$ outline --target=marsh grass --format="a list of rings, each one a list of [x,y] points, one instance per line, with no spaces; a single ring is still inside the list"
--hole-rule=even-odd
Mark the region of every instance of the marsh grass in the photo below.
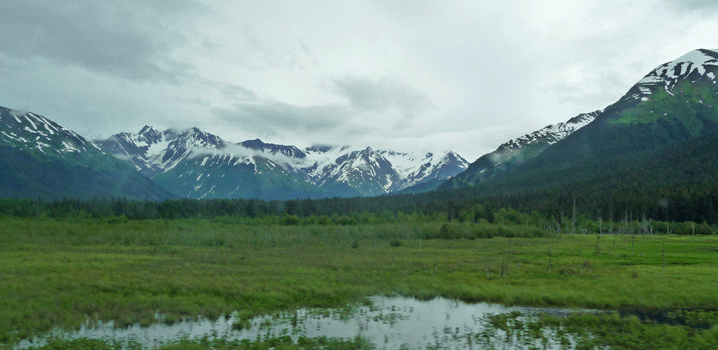
[[[229,341],[222,339],[211,339],[207,338],[196,340],[182,340],[159,347],[158,350],[214,350],[218,349],[225,350],[283,350],[306,349],[361,350],[374,348],[367,340],[358,337],[354,339],[335,339],[323,337],[315,338],[300,337],[295,341],[288,336],[252,341],[247,340],[239,341]],[[123,348],[121,344],[99,340],[83,339],[75,340],[55,340],[37,349],[40,350],[139,350],[143,348],[135,343]]]
[[[644,309],[653,308],[718,309],[718,278],[716,273],[718,237],[704,236],[602,236],[600,253],[595,252],[596,235],[581,235],[523,238],[543,235],[520,227],[495,227],[490,230],[514,230],[513,238],[476,239],[483,230],[482,225],[443,223],[284,226],[276,225],[248,225],[224,220],[193,220],[113,221],[85,219],[65,220],[0,218],[0,343],[10,344],[57,327],[68,329],[99,320],[113,321],[117,327],[158,322],[157,313],[167,323],[204,316],[211,319],[237,310],[244,318],[299,307],[339,307],[371,295],[397,294],[427,299],[439,296],[472,302],[483,301],[510,305],[575,307],[609,309]],[[435,239],[441,233],[456,239]]]
[[[677,311],[679,316],[675,319],[670,311],[664,322],[651,322],[629,313],[621,316],[618,312],[602,313],[574,313],[565,318],[548,314],[540,314],[530,318],[518,313],[513,313],[490,316],[487,329],[477,336],[477,340],[486,339],[498,330],[504,332],[506,339],[512,339],[517,343],[530,343],[540,340],[545,344],[546,334],[554,334],[560,343],[567,348],[573,342],[576,349],[694,349],[714,349],[718,340],[718,321],[714,313],[701,310]]]

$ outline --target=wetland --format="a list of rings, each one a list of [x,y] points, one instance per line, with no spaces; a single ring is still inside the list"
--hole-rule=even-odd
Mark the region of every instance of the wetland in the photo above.
[[[342,310],[352,305],[372,309],[365,301],[390,297],[414,302],[439,301],[463,306],[457,310],[469,310],[478,303],[500,304],[507,311],[481,316],[481,327],[464,333],[464,325],[449,325],[452,336],[476,343],[487,337],[508,337],[520,348],[535,346],[589,348],[604,347],[645,348],[663,342],[671,347],[704,348],[718,340],[715,311],[718,307],[718,236],[559,234],[536,235],[536,227],[432,220],[348,225],[284,225],[241,221],[234,218],[159,220],[56,219],[0,217],[0,348],[16,348],[20,343],[42,348],[113,348],[117,339],[78,337],[31,344],[21,342],[55,332],[78,332],[111,324],[110,333],[128,329],[186,325],[190,322],[224,323],[234,332],[263,332],[273,328],[276,332],[258,339],[206,336],[175,338],[145,346],[125,344],[126,348],[228,349],[237,348],[381,348],[384,337],[367,333],[358,334],[311,333],[313,323],[299,331],[262,318],[276,316],[290,323],[294,314],[310,321],[308,310]],[[561,308],[603,310],[607,313],[532,314],[531,318],[511,307]],[[451,343],[427,336],[429,343],[410,348],[451,348]],[[407,339],[385,332],[388,348],[401,348]],[[657,322],[650,314],[670,315],[671,322]],[[426,327],[445,335],[442,323]],[[485,232],[508,232],[508,238]],[[449,320],[469,318],[449,315]],[[353,318],[352,328],[361,324]],[[442,310],[437,318],[447,318]]]

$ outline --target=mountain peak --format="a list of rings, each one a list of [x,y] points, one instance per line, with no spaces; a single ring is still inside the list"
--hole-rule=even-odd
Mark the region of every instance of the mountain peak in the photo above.
[[[196,127],[189,128],[175,138],[172,142],[182,146],[188,150],[196,148],[211,148],[215,149],[222,146],[224,142],[219,136],[203,131]]]
[[[659,83],[668,80],[674,80],[694,74],[701,76],[705,74],[707,66],[718,66],[718,50],[699,49],[691,51],[675,60],[663,64],[657,67],[639,81],[639,84],[644,84]]]
[[[664,90],[671,95],[674,88],[679,81],[687,79],[694,81],[704,79],[711,81],[716,85],[716,72],[718,69],[718,49],[711,50],[705,49],[698,49],[689,52],[682,56],[672,61],[663,64],[655,68],[640,80],[629,92],[623,99],[630,101],[646,101],[650,99],[650,95],[654,94],[658,90]]]
[[[87,145],[93,146],[85,139],[73,131],[66,128],[48,119],[41,115],[30,112],[24,112],[0,107],[0,127],[5,129],[0,137],[0,142],[6,143],[23,148],[33,148],[44,154],[48,150],[61,156],[70,153],[77,153],[88,150]]]
[[[485,188],[496,187],[484,193],[495,191],[504,193],[532,188],[566,188],[610,179],[611,189],[622,181],[614,179],[625,176],[626,181],[643,189],[647,179],[666,175],[663,169],[656,169],[657,160],[671,155],[679,149],[699,143],[708,138],[715,138],[718,133],[718,115],[715,110],[718,105],[718,50],[697,49],[687,53],[669,62],[658,65],[633,86],[621,99],[610,105],[594,121],[537,154],[532,156],[531,161],[507,166],[505,158],[497,158],[502,164],[488,158],[474,164],[464,173],[456,177],[465,181],[457,185],[478,183],[486,179]],[[690,182],[697,178],[691,169],[704,167],[703,161],[687,160],[677,168],[681,173],[690,174]],[[500,178],[495,176],[497,166],[504,167]]]
[[[466,163],[466,167],[468,164],[460,155],[453,151],[449,151],[444,154],[443,159],[448,159],[460,161],[464,163]],[[433,156],[433,154],[431,153],[427,153],[426,157],[429,158]]]
[[[146,125],[139,131],[139,134],[143,134],[153,132],[157,131],[151,126],[147,125]]]
[[[262,141],[261,139],[257,138],[258,139],[248,140],[244,141],[239,144],[243,146],[244,147],[253,149],[257,149],[261,150],[267,144]]]
[[[707,63],[714,63],[718,62],[718,49],[701,49],[703,48],[691,51],[675,60],[672,62],[690,62],[694,63],[698,65],[703,65]]]
[[[64,198],[75,198],[88,199],[102,197],[124,197],[132,199],[145,199],[160,200],[175,197],[120,161],[99,149],[80,135],[41,115],[30,112],[22,112],[0,107],[0,150],[4,157],[0,166],[3,171],[2,186],[0,186],[0,197],[57,199]]]
[[[312,145],[312,146],[305,148],[306,152],[326,153],[333,149],[334,147],[335,146],[325,145]]]
[[[137,139],[146,142],[148,146],[160,142],[162,139],[163,133],[155,129],[151,126],[145,125],[136,136]],[[135,137],[131,135],[127,135],[130,137]]]
[[[274,154],[280,153],[288,157],[301,159],[306,157],[306,154],[295,146],[279,145],[278,144],[266,143],[258,138],[253,140],[247,140],[239,143],[240,146],[258,151]]]

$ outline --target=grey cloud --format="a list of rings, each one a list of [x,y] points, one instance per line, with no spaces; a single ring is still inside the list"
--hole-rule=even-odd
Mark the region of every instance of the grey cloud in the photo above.
[[[244,101],[257,101],[257,95],[252,91],[237,85],[223,85],[220,91],[225,97],[230,98],[237,100]]]
[[[377,84],[367,79],[360,79],[346,78],[342,80],[335,81],[337,91],[347,97],[350,101],[353,107],[363,111],[369,111],[382,110],[389,107],[390,101],[389,97],[384,92],[377,88]]]
[[[256,33],[248,27],[245,27],[243,33],[238,36],[244,44],[243,52],[244,56],[243,61],[236,63],[253,70],[260,71],[278,67],[291,65],[292,56],[280,51],[275,50],[275,49],[258,39]]]
[[[259,137],[265,140],[274,140],[279,143],[300,145],[321,144],[349,144],[362,143],[365,138],[375,133],[378,128],[359,124],[354,122],[358,116],[355,112],[345,106],[330,104],[304,107],[278,102],[266,102],[259,104],[238,104],[231,108],[215,109],[211,111],[216,120],[213,125],[222,125],[223,130],[232,130],[236,134],[241,134],[249,138]]]
[[[198,97],[195,98],[187,101],[188,103],[197,105],[202,106],[208,106],[212,105],[207,101]]]
[[[311,51],[304,41],[300,38],[298,41],[301,48],[304,53],[311,55],[312,55],[312,53]]]
[[[234,102],[240,102],[244,103],[257,101],[258,97],[255,92],[246,88],[236,84],[223,82],[213,79],[207,78],[200,76],[196,76],[190,80],[198,84],[202,89],[216,91],[222,96]]]
[[[687,10],[718,10],[718,2],[711,0],[666,0],[670,4],[675,5],[680,8]]]
[[[435,15],[435,6],[432,2],[424,0],[383,0],[377,1],[377,5],[384,9],[391,14],[395,15],[397,19],[404,21],[411,20],[416,20],[425,18],[426,16]]]
[[[350,112],[345,107],[337,105],[328,105],[301,107],[279,102],[270,102],[259,104],[238,104],[232,109],[213,109],[213,115],[234,125],[239,125],[252,134],[275,135],[281,130],[292,130],[296,132],[320,132],[334,129],[346,123],[350,116]]]
[[[108,1],[75,1],[65,2],[45,1],[33,2],[18,0],[8,0],[0,8],[0,21],[4,24],[0,38],[0,51],[17,58],[41,57],[60,64],[70,64],[113,75],[141,81],[153,80],[174,81],[176,76],[191,69],[189,65],[171,59],[169,53],[175,48],[186,44],[186,38],[170,28],[170,22],[187,20],[185,16],[198,12],[201,6],[187,1],[127,1],[120,4],[114,4]]]
[[[385,78],[376,81],[372,81],[368,79],[352,78],[346,78],[334,81],[336,91],[348,98],[352,106],[360,111],[381,111],[391,107],[395,107],[402,111],[404,118],[400,121],[402,125],[408,125],[408,121],[416,115],[434,107],[434,105],[430,98],[425,94],[420,92],[405,84],[395,82]]]
[[[251,149],[235,144],[228,144],[220,149],[210,149],[200,150],[190,155],[189,158],[191,159],[204,156],[226,156],[242,158],[258,156],[282,165],[288,165],[302,161],[284,155],[280,153],[275,154]]]

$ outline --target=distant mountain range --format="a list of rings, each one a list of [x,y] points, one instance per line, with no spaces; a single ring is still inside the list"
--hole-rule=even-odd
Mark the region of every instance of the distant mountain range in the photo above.
[[[161,132],[147,125],[138,133],[121,133],[104,140],[95,141],[96,145],[111,154],[132,164],[137,170],[163,187],[181,197],[194,198],[230,198],[234,197],[272,199],[372,196],[390,193],[432,180],[445,180],[466,169],[469,163],[456,153],[451,151],[440,154],[425,152],[406,153],[353,147],[314,146],[302,150],[294,146],[266,143],[258,139],[232,144],[219,137],[194,128],[182,131],[165,130]]]
[[[699,49],[657,67],[640,80],[618,101],[602,110],[586,113],[507,142],[470,164],[454,152],[398,152],[362,147],[315,146],[301,149],[294,146],[266,143],[258,139],[234,143],[198,129],[160,131],[148,126],[136,133],[121,133],[104,140],[89,141],[42,116],[0,108],[0,197],[63,198],[125,197],[131,199],[200,198],[240,198],[279,199],[369,196],[397,193],[471,189],[475,195],[503,194],[577,186],[605,192],[629,184],[658,187],[660,183],[691,183],[697,181],[712,181],[718,173],[718,157],[713,156],[718,139],[718,56],[717,50]]]

